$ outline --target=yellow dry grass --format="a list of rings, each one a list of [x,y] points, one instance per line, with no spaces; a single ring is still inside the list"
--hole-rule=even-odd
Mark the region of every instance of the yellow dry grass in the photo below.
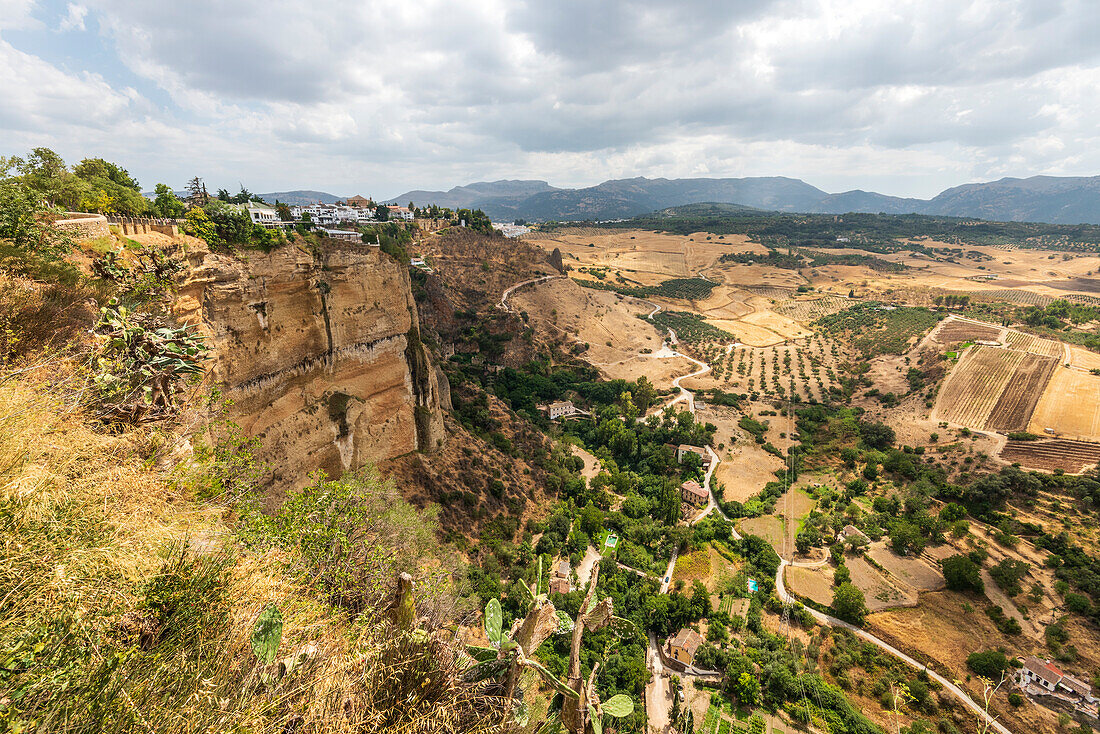
[[[1029,426],[1031,432],[1041,435],[1050,427],[1061,437],[1093,441],[1100,440],[1100,376],[1061,366],[1056,369],[1036,407]]]
[[[0,679],[0,695],[17,685],[24,695],[16,702],[4,695],[4,723],[17,730],[86,731],[92,726],[123,732],[333,732],[490,731],[500,706],[457,680],[455,649],[448,644],[390,632],[377,624],[356,626],[283,572],[288,558],[279,551],[254,552],[238,546],[220,505],[195,502],[143,459],[165,443],[161,431],[131,430],[109,435],[87,422],[79,405],[80,382],[41,384],[9,375],[0,384],[0,659],[21,661]],[[174,637],[147,605],[146,583],[166,573],[166,561],[186,550],[196,568],[208,563],[225,569],[224,591],[209,597],[185,585],[174,587],[197,598],[216,598],[225,616],[215,629],[189,628],[187,638]],[[278,658],[303,656],[299,671],[274,683],[262,684],[264,669],[252,652],[250,637],[257,617],[268,604],[277,604],[285,622]],[[418,683],[422,692],[409,699],[404,686]]]

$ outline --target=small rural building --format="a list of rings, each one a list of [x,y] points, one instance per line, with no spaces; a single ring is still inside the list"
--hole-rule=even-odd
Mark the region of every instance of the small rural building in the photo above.
[[[844,527],[837,535],[837,542],[843,542],[851,538],[855,538],[863,544],[869,544],[871,541],[868,535],[858,528],[850,524]]]
[[[695,506],[703,506],[707,504],[709,500],[709,493],[697,482],[693,480],[689,480],[682,483],[681,488],[681,496],[683,501]]]
[[[1035,657],[1028,657],[1023,660],[1023,665],[1018,674],[1021,687],[1034,686],[1052,694],[1057,694],[1092,704],[1100,700],[1092,694],[1090,685],[1072,676],[1066,674],[1062,671],[1049,660],[1045,661]]]
[[[673,659],[686,665],[693,665],[696,653],[703,641],[702,636],[697,632],[689,628],[683,628],[669,642],[669,654]]]
[[[549,589],[550,593],[555,593],[566,594],[572,592],[572,587],[570,579],[571,573],[571,569],[568,560],[561,560],[557,565],[551,578],[549,585]]]
[[[568,400],[553,402],[545,407],[545,411],[551,420],[574,415],[577,411],[573,403]]]
[[[696,446],[683,444],[677,447],[677,461],[682,463],[684,456],[689,453],[694,453],[700,457],[704,468],[709,468],[711,461],[710,455],[704,448]]]

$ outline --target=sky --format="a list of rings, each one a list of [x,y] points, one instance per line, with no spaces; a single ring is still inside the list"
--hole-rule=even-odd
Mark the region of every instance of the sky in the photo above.
[[[305,189],[388,198],[410,189],[444,189],[471,182],[507,178],[540,179],[561,187],[591,186],[609,178],[791,176],[834,193],[857,188],[925,199],[950,186],[1013,175],[1100,175],[1100,3],[1090,0],[434,0],[383,2],[368,0],[256,0],[165,2],[142,0],[0,0],[0,156],[20,155],[37,146],[51,147],[72,163],[93,155],[119,162],[149,190],[160,181],[177,188],[197,174],[212,188],[245,186],[255,192]]]

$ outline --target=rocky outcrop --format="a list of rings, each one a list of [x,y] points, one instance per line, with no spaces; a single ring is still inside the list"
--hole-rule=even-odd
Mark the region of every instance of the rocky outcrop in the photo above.
[[[229,413],[247,434],[259,438],[264,459],[273,468],[275,492],[306,483],[309,473],[321,469],[330,476],[416,450],[433,450],[443,443],[440,377],[420,339],[417,313],[407,270],[374,247],[333,243],[315,252],[288,245],[270,253],[249,252],[246,257],[211,253],[203,248],[190,248],[191,268],[179,291],[175,312],[184,321],[201,324],[215,353],[211,375],[230,403]]]

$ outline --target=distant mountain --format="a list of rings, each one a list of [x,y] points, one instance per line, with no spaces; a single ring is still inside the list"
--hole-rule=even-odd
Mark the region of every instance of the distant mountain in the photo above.
[[[558,189],[542,181],[500,181],[459,186],[447,191],[411,191],[387,201],[483,209],[494,220],[524,219],[534,221],[604,220],[626,218],[687,204],[706,202],[738,205],[773,211],[838,214],[850,212],[903,214],[907,213],[972,217],[997,221],[1032,221],[1065,224],[1100,223],[1100,177],[1082,178],[1038,176],[1025,179],[1005,178],[995,182],[970,184],[949,189],[930,200],[896,197],[859,190],[830,194],[798,179],[782,177],[667,179],[636,178],[606,181],[598,185],[579,189]]]
[[[292,205],[300,205],[320,203],[331,204],[344,198],[329,193],[309,190],[296,190],[292,191],[265,193],[258,194],[266,203],[274,205],[276,201]]]
[[[984,219],[1006,221],[1036,221],[1065,224],[1100,223],[1100,177],[1064,177],[1036,176],[1024,179],[1010,178],[983,184],[969,184],[948,189],[932,199],[922,213],[974,217]]]
[[[434,204],[444,207],[455,208],[469,208],[475,204],[484,209],[483,203],[492,201],[502,206],[520,202],[535,194],[558,190],[544,181],[536,180],[498,180],[500,181],[474,183],[464,186],[457,186],[447,191],[434,191],[414,190],[386,200],[404,205],[411,201],[418,206]]]

